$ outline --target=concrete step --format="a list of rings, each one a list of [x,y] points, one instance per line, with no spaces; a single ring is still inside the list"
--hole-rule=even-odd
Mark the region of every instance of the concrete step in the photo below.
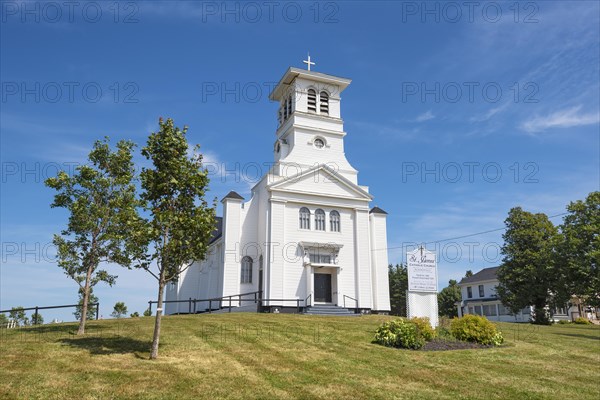
[[[308,315],[320,315],[343,316],[357,316],[360,314],[355,314],[354,312],[342,307],[340,307],[333,305],[316,305],[307,308],[304,313]]]

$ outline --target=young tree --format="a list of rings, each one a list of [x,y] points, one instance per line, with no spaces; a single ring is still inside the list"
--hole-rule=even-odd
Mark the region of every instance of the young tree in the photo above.
[[[113,312],[110,314],[115,318],[120,318],[128,313],[127,307],[126,306],[124,302],[117,302],[114,307]]]
[[[131,314],[130,315],[131,318],[136,318],[140,317],[139,313],[137,311]]]
[[[563,223],[560,227],[562,235],[561,241],[558,247],[561,270],[565,271],[561,284],[556,291],[562,293],[561,297],[568,299],[573,295],[580,297],[587,304],[600,307],[600,192],[596,191],[589,194],[584,201],[571,202],[567,207],[568,213],[564,218]]]
[[[86,308],[86,320],[91,320],[95,319],[96,315],[96,309],[89,307],[90,304],[98,303],[98,298],[93,292],[91,287],[88,299],[88,306]],[[83,291],[81,288],[79,291],[79,300],[75,310],[73,313],[77,320],[81,320],[81,315],[83,308]]]
[[[508,217],[505,221],[506,231],[503,236],[504,244],[501,250],[503,255],[503,262],[498,271],[499,284],[497,288],[497,293],[502,302],[515,313],[527,306],[531,305],[535,306],[533,323],[540,324],[548,324],[549,320],[546,307],[552,299],[552,290],[556,285],[555,253],[554,248],[557,238],[557,230],[545,214],[532,214],[517,207],[510,210]]]
[[[82,310],[77,334],[84,334],[91,288],[101,281],[113,285],[117,277],[97,268],[103,262],[111,262],[126,266],[130,265],[129,253],[124,241],[137,219],[134,179],[134,166],[132,160],[133,143],[128,141],[118,141],[116,151],[111,151],[107,137],[104,141],[96,141],[92,150],[89,154],[89,165],[78,166],[73,176],[61,171],[57,176],[46,180],[46,185],[58,191],[51,206],[65,208],[69,213],[68,227],[59,235],[55,235],[53,242],[57,248],[58,265],[64,270],[65,274],[75,281],[83,295]]]
[[[38,312],[37,315],[34,311],[31,316],[31,324],[34,325],[40,325],[44,323],[44,320],[42,315]]]
[[[143,313],[143,316],[146,317],[152,316],[152,313],[150,309],[146,309]]]
[[[448,286],[441,291],[438,295],[438,307],[440,316],[457,317],[458,313],[456,302],[460,302],[462,298],[460,288],[456,280],[451,279]]]
[[[408,276],[407,267],[402,264],[397,264],[394,266],[390,264],[388,269],[389,273],[390,298],[391,308],[391,314],[405,317],[407,312],[406,301],[406,293],[408,289]]]
[[[215,205],[209,207],[204,195],[209,183],[208,171],[202,166],[202,155],[198,153],[199,146],[195,147],[191,156],[188,155],[190,150],[186,139],[187,127],[182,130],[175,126],[172,118],[165,121],[161,118],[159,122],[159,131],[150,135],[146,146],[142,150],[142,154],[153,163],[153,168],[143,168],[141,173],[142,201],[150,217],[132,240],[144,254],[140,254],[141,261],[138,266],[149,272],[157,279],[158,287],[156,318],[150,359],[157,359],[160,334],[164,288],[169,281],[176,279],[195,260],[203,259],[207,251],[210,237],[215,228]],[[153,272],[150,267],[155,264],[157,272]]]
[[[19,326],[24,325],[28,325],[29,321],[27,317],[23,307],[21,306],[17,306],[19,307],[13,307],[9,313],[9,319],[11,319],[15,321]]]
[[[472,270],[467,270],[465,274],[466,279],[467,278],[473,276],[473,274]]]

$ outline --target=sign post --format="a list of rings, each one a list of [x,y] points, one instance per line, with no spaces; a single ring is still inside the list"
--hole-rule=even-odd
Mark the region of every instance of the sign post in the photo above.
[[[407,314],[408,318],[419,317],[428,317],[434,329],[438,324],[437,277],[437,262],[435,253],[427,250],[423,246],[413,251],[407,253],[408,284],[407,299]]]

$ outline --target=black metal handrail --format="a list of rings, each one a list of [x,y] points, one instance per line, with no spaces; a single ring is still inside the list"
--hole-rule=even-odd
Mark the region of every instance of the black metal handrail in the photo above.
[[[356,299],[352,297],[345,295],[343,295],[343,300],[344,308],[346,308],[346,298],[348,298],[355,301],[355,305],[356,309],[358,307],[358,303]]]
[[[311,299],[312,295],[312,293],[308,295],[304,301],[305,308],[306,307],[310,306],[309,305],[309,304],[308,300]]]
[[[162,304],[173,303],[189,303],[188,310],[189,314],[196,313],[197,309],[197,302],[209,302],[208,311],[211,314],[213,309],[212,305],[214,301],[219,303],[219,309],[227,308],[230,313],[233,307],[232,302],[238,302],[238,306],[241,306],[243,302],[251,301],[257,304],[262,303],[275,301],[280,302],[296,302],[297,313],[300,313],[300,304],[303,300],[299,298],[293,299],[266,299],[259,296],[262,295],[262,291],[255,291],[246,293],[230,295],[221,297],[204,299],[194,299],[190,298],[187,300],[164,300]],[[149,301],[149,309],[151,312],[152,304],[159,303],[156,301]],[[242,298],[242,296],[248,296],[253,294],[255,298]],[[228,306],[224,307],[222,303],[228,300]],[[307,301],[311,296],[310,294],[304,302],[305,306]],[[236,296],[238,299],[233,300]]]

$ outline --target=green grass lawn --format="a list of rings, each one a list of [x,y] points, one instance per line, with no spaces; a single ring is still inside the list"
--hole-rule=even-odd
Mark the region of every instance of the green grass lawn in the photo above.
[[[547,327],[499,323],[507,344],[500,348],[435,352],[400,350],[383,347],[370,343],[376,328],[387,316],[366,316],[357,318],[272,314],[233,314],[178,316],[164,317],[159,360],[148,360],[154,318],[95,321],[89,323],[86,337],[75,337],[76,324],[49,325],[33,328],[0,331],[0,399],[119,399],[124,398],[165,399],[275,398],[372,399],[408,398],[413,399],[600,399],[600,326],[558,325]]]

